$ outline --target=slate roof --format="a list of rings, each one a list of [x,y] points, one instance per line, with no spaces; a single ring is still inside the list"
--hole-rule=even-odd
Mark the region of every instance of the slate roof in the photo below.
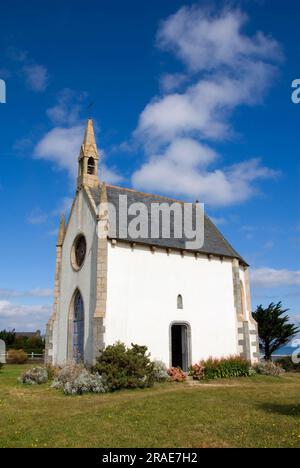
[[[233,258],[238,258],[243,264],[247,265],[246,261],[238,254],[224,237],[207,215],[205,215],[204,226],[204,243],[202,248],[195,250],[197,252]],[[164,203],[171,205],[179,200],[176,200],[161,196],[139,192],[131,189],[109,185],[106,186],[107,192],[108,202],[115,206],[117,215],[117,227],[118,225],[118,217],[119,195],[127,195],[128,206],[132,203],[144,203],[148,208],[148,213],[151,213],[150,207],[151,203]],[[174,218],[171,214],[171,238],[167,239],[162,237],[156,238],[133,239],[128,236],[126,239],[120,238],[118,231],[115,236],[110,231],[108,237],[128,242],[132,242],[164,248],[176,249],[181,250],[186,250],[185,243],[190,239],[184,238],[174,238]],[[100,188],[91,188],[90,191],[97,207],[100,202]],[[128,215],[128,222],[137,215],[130,217]],[[149,227],[150,225],[150,214],[149,216]]]

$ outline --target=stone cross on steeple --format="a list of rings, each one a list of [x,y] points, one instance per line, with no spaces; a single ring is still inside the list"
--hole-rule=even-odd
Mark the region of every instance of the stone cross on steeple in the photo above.
[[[82,143],[78,161],[79,161],[78,174],[78,179],[77,184],[78,188],[83,185],[86,185],[90,187],[96,187],[99,185],[98,170],[99,155],[96,143],[92,120],[93,119],[89,118],[87,124],[84,137],[83,144]]]

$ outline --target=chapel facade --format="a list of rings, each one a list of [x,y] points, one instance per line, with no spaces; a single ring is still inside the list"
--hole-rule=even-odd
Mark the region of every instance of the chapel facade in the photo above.
[[[204,215],[204,241],[202,247],[195,250],[187,248],[184,239],[151,235],[133,239],[128,232],[120,232],[120,205],[126,198],[127,208],[133,205],[149,207],[153,204],[170,207],[175,201],[169,198],[106,184],[100,181],[98,175],[99,155],[96,144],[92,120],[89,118],[78,160],[77,190],[67,223],[61,218],[56,248],[56,266],[53,310],[47,325],[46,336],[46,362],[61,364],[71,361],[83,362],[89,365],[94,363],[100,350],[106,346],[121,341],[128,345],[135,343],[147,346],[153,359],[159,359],[169,366],[178,366],[185,370],[193,363],[206,358],[239,355],[254,363],[259,357],[257,325],[252,316],[250,293],[249,266],[227,241],[209,218]],[[178,227],[171,215],[171,231],[173,235]]]

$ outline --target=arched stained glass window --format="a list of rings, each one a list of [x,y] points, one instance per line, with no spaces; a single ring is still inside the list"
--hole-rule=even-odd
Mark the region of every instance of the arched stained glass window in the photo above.
[[[82,297],[78,289],[75,294],[74,301],[74,308],[73,331],[73,359],[78,363],[83,362],[84,358],[84,306]]]

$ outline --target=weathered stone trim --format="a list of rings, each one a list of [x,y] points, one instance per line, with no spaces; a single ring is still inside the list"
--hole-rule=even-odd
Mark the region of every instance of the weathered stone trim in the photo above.
[[[93,341],[94,345],[93,350],[93,363],[95,363],[100,350],[103,350],[105,346],[105,334],[104,319],[101,317],[94,317],[93,320]]]
[[[94,200],[92,196],[88,186],[83,186],[84,192],[86,195],[91,208],[94,215],[97,216],[97,208]]]
[[[55,323],[58,319],[59,301],[60,292],[61,276],[61,271],[62,249],[66,231],[65,220],[64,216],[62,216],[60,223],[59,231],[58,236],[56,248],[56,264],[55,273],[54,296],[54,300],[52,314],[48,322],[46,327],[45,344],[45,363],[54,363],[56,357],[53,355],[54,341],[56,337],[54,335],[54,329]]]
[[[250,361],[251,361],[251,349],[250,338],[249,329],[249,325],[248,321],[244,321],[243,325],[244,331],[244,341],[245,339],[244,347],[244,351],[246,355],[246,359]]]
[[[50,318],[47,323],[46,327],[45,340],[45,352],[44,359],[46,364],[52,364],[53,362],[53,331],[55,318],[54,311],[53,311]]]
[[[232,264],[233,289],[234,299],[234,304],[236,312],[237,319],[240,323],[244,320],[242,306],[242,297],[240,279],[239,267],[239,263],[238,259],[233,259]]]
[[[246,301],[249,318],[249,321],[257,327],[257,324],[252,315],[251,293],[250,286],[250,276],[249,269],[250,268],[246,267],[244,269],[244,281],[245,285]]]
[[[251,298],[250,283],[250,276],[249,269],[248,267],[244,267],[244,276],[246,295],[246,299],[247,307],[248,311],[249,321],[252,326],[250,332],[252,339],[255,335],[255,342],[254,340],[252,344],[255,349],[256,349],[256,353],[252,353],[254,358],[258,358],[260,357],[259,348],[259,341],[258,328],[257,323],[253,317],[252,312]]]
[[[107,295],[107,279],[108,257],[108,222],[109,224],[108,215],[108,202],[105,182],[101,187],[100,203],[99,208],[97,232],[98,238],[97,255],[96,306],[93,321],[93,362],[95,362],[100,349],[104,349],[104,318],[106,313]]]
[[[237,338],[238,346],[242,348],[240,355],[246,359],[252,361],[256,358],[253,348],[255,348],[256,353],[259,349],[257,327],[256,323],[252,316],[251,308],[249,274],[248,268],[244,268],[245,275],[244,278],[244,286],[240,277],[240,265],[238,259],[234,259],[232,262],[233,290],[234,298],[234,303],[237,320]],[[247,321],[247,315],[249,318]]]

